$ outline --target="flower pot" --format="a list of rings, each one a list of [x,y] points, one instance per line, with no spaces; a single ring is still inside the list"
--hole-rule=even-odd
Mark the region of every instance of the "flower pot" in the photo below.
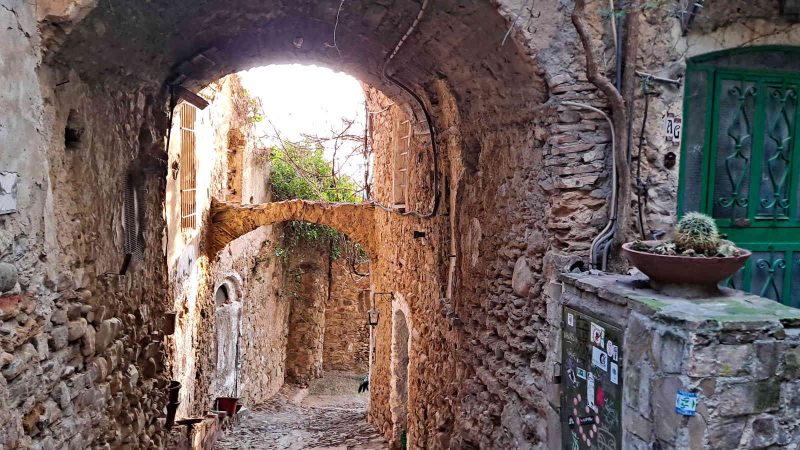
[[[238,398],[232,397],[218,397],[216,401],[216,409],[226,412],[228,417],[233,417],[236,412],[237,402],[238,404]]]
[[[657,285],[687,285],[700,287],[709,290],[715,290],[720,282],[733,275],[740,269],[751,255],[749,251],[740,248],[742,254],[738,256],[726,257],[716,257],[676,256],[662,255],[639,251],[632,249],[633,243],[627,243],[622,246],[624,254],[628,261],[646,275]],[[644,241],[643,243],[649,246],[659,245],[662,241]]]
[[[177,314],[173,312],[169,313],[164,313],[162,317],[162,330],[161,330],[164,335],[170,335],[174,334],[175,330],[176,322],[176,318]]]
[[[169,403],[177,403],[179,398],[179,392],[181,387],[181,383],[177,381],[171,380],[167,388]]]

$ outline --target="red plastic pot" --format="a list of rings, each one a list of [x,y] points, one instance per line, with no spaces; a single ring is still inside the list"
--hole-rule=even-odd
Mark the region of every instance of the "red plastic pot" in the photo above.
[[[218,397],[216,400],[216,409],[226,412],[228,417],[233,417],[237,410],[238,398],[232,397]]]

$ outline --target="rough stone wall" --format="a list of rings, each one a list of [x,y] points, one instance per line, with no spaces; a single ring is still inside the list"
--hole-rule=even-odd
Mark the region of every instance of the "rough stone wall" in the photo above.
[[[321,377],[323,368],[323,344],[326,327],[325,321],[326,315],[325,305],[329,297],[329,265],[330,251],[327,246],[320,246],[302,239],[293,250],[285,274],[283,295],[291,305],[288,323],[288,339],[286,353],[286,377],[296,383],[305,384],[309,381]]]
[[[457,361],[453,357],[455,336],[451,326],[442,313],[440,299],[445,291],[447,260],[441,249],[446,248],[442,234],[446,221],[443,206],[433,218],[426,219],[389,213],[376,214],[376,231],[381,237],[377,244],[379,259],[372,262],[371,279],[374,302],[380,313],[379,325],[373,329],[374,343],[370,381],[371,406],[368,418],[382,429],[387,437],[399,446],[401,429],[396,426],[389,406],[394,396],[392,389],[392,342],[393,318],[398,307],[404,309],[410,333],[407,415],[408,448],[448,448],[453,430],[453,416],[457,401],[457,384],[454,379]],[[392,136],[396,136],[399,123],[412,118],[418,123],[421,119],[408,117],[406,108],[390,107],[393,102],[373,89],[366,92],[371,115],[371,144],[375,152],[374,174],[377,181],[373,195],[376,200],[386,205],[392,202]],[[411,185],[407,211],[429,213],[435,191]],[[410,165],[413,170],[431,173],[431,148],[418,147],[414,151],[424,162],[418,166]],[[446,150],[440,150],[440,169],[449,166]]]
[[[361,276],[353,272],[347,260],[343,258],[335,258],[330,264],[329,295],[325,305],[325,324],[322,361],[324,370],[334,370],[364,373],[368,372],[369,358],[369,327],[367,323],[367,312],[370,308],[368,290],[370,285],[368,276]],[[368,272],[369,264],[363,264],[358,268],[360,273]]]
[[[152,130],[165,119],[161,98],[150,86],[122,91],[115,85],[88,86],[72,73],[40,66],[40,42],[32,4],[20,1],[0,2],[0,79],[10,88],[0,99],[4,113],[0,119],[1,171],[17,174],[13,192],[17,210],[0,216],[0,260],[17,266],[18,277],[0,300],[0,335],[0,445],[5,448],[44,447],[79,448],[125,446],[145,448],[160,445],[158,418],[164,405],[163,351],[160,319],[164,310],[165,267],[160,255],[161,217],[159,192],[163,190],[162,166],[151,159]],[[118,274],[125,258],[123,220],[124,188],[129,172],[141,203],[136,227],[146,244],[123,276]],[[79,139],[65,139],[67,124],[80,128]]]

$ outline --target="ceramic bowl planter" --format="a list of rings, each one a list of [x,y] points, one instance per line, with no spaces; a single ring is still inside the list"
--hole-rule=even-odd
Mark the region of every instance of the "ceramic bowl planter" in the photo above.
[[[647,275],[657,288],[666,285],[674,286],[679,285],[686,285],[703,288],[707,290],[715,290],[720,282],[733,275],[744,265],[747,259],[751,256],[751,252],[740,248],[737,256],[717,256],[709,257],[674,255],[662,255],[633,249],[634,243],[630,242],[622,246],[624,254],[628,261],[642,272]],[[653,247],[663,243],[663,241],[643,241],[642,244]]]

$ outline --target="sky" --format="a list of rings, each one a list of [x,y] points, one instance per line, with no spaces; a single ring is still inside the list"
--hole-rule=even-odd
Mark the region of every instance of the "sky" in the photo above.
[[[260,98],[265,116],[265,120],[257,124],[257,133],[273,138],[267,143],[273,144],[277,143],[272,126],[273,124],[284,140],[301,140],[303,134],[323,136],[332,135],[331,130],[341,130],[343,117],[357,120],[351,130],[360,136],[364,131],[364,95],[360,83],[354,78],[346,74],[317,66],[295,65],[272,65],[253,69],[239,73],[244,86],[252,96]],[[342,172],[362,181],[364,170],[364,161],[361,157],[351,158],[346,162],[341,158],[341,154],[351,152],[340,150],[337,154],[336,166]],[[330,159],[332,155],[332,146],[326,149],[326,156]]]

